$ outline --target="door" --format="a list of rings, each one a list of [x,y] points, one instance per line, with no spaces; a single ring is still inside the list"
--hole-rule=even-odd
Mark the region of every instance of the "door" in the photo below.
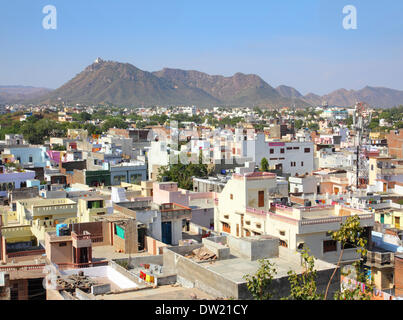
[[[88,248],[86,247],[82,247],[84,248],[80,248],[79,251],[80,258],[79,259],[79,263],[88,263]]]
[[[162,222],[162,242],[166,244],[171,244],[172,242],[172,222]]]
[[[264,191],[259,191],[258,194],[258,206],[260,207],[264,207]]]
[[[339,188],[338,187],[334,187],[334,193],[337,195],[339,192]]]
[[[381,224],[384,224],[384,214],[381,214],[381,216],[380,220]]]
[[[400,229],[400,217],[395,217],[395,228]]]
[[[141,251],[145,249],[145,244],[146,230],[148,229],[144,228],[139,228],[138,231],[138,250]]]
[[[387,183],[384,183],[383,186],[383,192],[387,192]]]

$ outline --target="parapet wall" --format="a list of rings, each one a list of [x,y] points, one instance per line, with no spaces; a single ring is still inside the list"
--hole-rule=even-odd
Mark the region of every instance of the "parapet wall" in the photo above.
[[[238,284],[225,278],[217,273],[207,269],[201,265],[173,251],[173,247],[169,248],[165,248],[163,257],[164,259],[164,272],[169,272],[176,273],[178,281],[187,287],[192,287],[200,289],[205,292],[216,297],[229,298],[238,299]],[[201,245],[194,245],[192,246],[185,246],[180,248],[188,248],[188,252],[203,246]]]
[[[227,243],[229,247],[232,254],[252,261],[260,259],[278,257],[279,253],[279,239],[272,237],[266,239],[261,237],[259,239],[249,238],[236,238],[228,235],[227,239]]]
[[[214,241],[214,238],[204,238],[203,237],[202,242],[206,248],[214,253],[217,257],[217,259],[221,260],[228,259],[230,256],[230,248],[226,246],[225,247],[226,241],[225,239],[223,242],[219,241]],[[224,237],[217,237],[220,238],[226,238]]]

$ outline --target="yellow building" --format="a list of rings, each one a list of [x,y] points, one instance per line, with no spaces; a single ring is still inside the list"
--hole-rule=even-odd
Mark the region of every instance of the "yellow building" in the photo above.
[[[66,223],[77,222],[77,203],[67,198],[53,199],[34,198],[32,199],[27,199],[16,201],[16,212],[17,220],[20,225],[30,225],[32,234],[39,240],[44,240],[46,230],[47,231],[51,231],[55,230],[57,224],[62,223]]]
[[[153,181],[141,181],[140,185],[123,182],[121,183],[120,187],[125,188],[126,190],[126,195],[128,199],[139,197],[152,197],[153,195]]]
[[[388,212],[376,212],[375,215],[375,221],[380,223],[389,225],[393,228],[403,230],[403,223],[402,225],[403,219],[403,210],[391,210]]]
[[[102,216],[107,214],[107,209],[105,205],[105,199],[98,197],[88,197],[82,198],[78,200],[78,210],[77,215],[80,223],[87,222],[92,222],[96,221],[96,217]]]

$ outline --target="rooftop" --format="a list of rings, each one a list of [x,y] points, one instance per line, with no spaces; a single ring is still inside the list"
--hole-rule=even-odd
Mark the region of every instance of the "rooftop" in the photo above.
[[[258,260],[252,261],[232,255],[229,259],[221,260],[216,260],[212,263],[208,262],[204,262],[198,263],[205,268],[215,272],[232,281],[240,283],[246,282],[243,278],[246,274],[255,274],[259,266]],[[279,247],[279,257],[269,258],[268,260],[275,265],[277,272],[276,278],[288,277],[288,271],[293,270],[298,273],[302,272],[301,261],[300,255],[296,252],[290,249]],[[333,269],[335,265],[319,260],[315,260],[315,269],[319,271],[322,270]]]
[[[196,288],[185,288],[180,286],[170,285],[165,285],[154,288],[150,288],[137,291],[133,291],[129,292],[105,295],[100,295],[96,296],[96,300],[185,300],[202,299],[211,300],[215,298],[209,295],[202,291]]]

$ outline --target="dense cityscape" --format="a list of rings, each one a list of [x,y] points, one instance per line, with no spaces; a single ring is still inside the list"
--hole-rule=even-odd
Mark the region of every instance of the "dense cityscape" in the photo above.
[[[403,90],[402,1],[389,0],[381,4],[365,0],[331,1],[220,0],[188,1],[178,0],[48,1],[3,1],[0,6],[0,272],[0,302],[2,311],[29,317],[49,311],[49,316],[72,315],[81,317],[132,316],[150,320],[183,319],[248,319],[274,316],[277,306],[280,315],[317,316],[330,315],[372,317],[377,301],[389,301],[387,310],[391,313],[403,298]]]
[[[0,117],[1,174],[1,283],[2,299],[20,300],[39,299],[73,300],[138,299],[304,299],[393,300],[402,296],[403,229],[399,221],[403,215],[403,156],[401,107],[376,109],[363,102],[347,107],[328,106],[325,102],[317,107],[283,107],[278,109],[181,106],[122,107],[107,105],[70,105],[62,102],[54,105],[3,105]]]

